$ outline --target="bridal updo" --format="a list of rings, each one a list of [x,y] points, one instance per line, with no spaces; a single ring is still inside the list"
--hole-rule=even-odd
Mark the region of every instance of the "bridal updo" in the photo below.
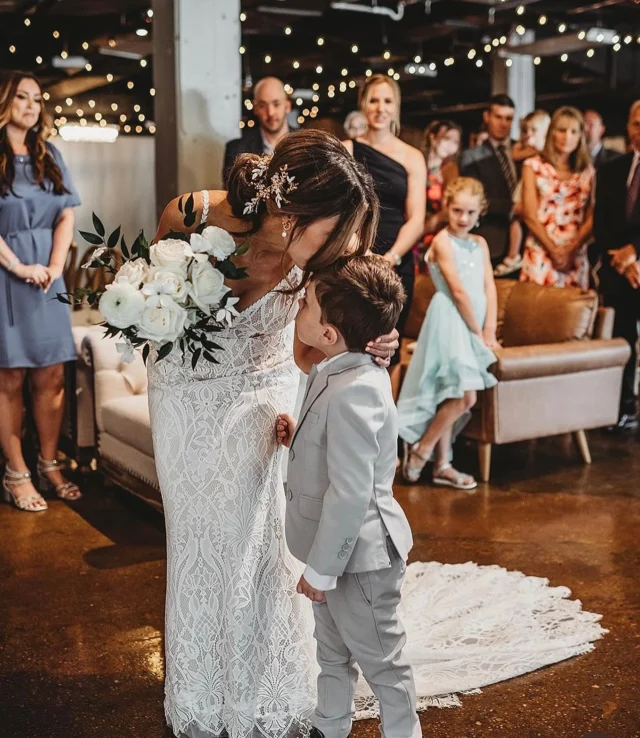
[[[288,134],[277,145],[271,158],[247,153],[238,157],[229,175],[227,199],[236,218],[251,222],[250,234],[259,231],[265,216],[294,216],[296,220],[290,242],[302,235],[307,227],[316,221],[337,216],[337,223],[324,244],[308,263],[306,272],[310,273],[329,266],[338,258],[347,254],[362,255],[371,250],[375,238],[379,214],[379,205],[371,177],[335,136],[319,130],[301,130]],[[278,192],[282,198],[278,207]]]

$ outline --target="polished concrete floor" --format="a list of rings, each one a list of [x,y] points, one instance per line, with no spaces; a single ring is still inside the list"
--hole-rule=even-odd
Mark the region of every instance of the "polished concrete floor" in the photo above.
[[[422,715],[424,738],[583,738],[633,738],[640,735],[640,634],[638,627],[640,598],[640,438],[612,439],[595,432],[590,434],[594,465],[583,467],[570,438],[557,438],[495,449],[493,482],[472,495],[420,487],[397,486],[397,496],[409,516],[417,541],[411,559],[494,564],[549,578],[553,585],[568,585],[587,610],[604,614],[603,625],[611,631],[594,652],[484,690],[483,694],[463,697],[463,708],[444,710],[431,709]],[[161,517],[116,489],[104,489],[97,477],[85,483],[86,497],[74,506],[53,500],[49,512],[33,516],[0,505],[0,738],[169,738],[162,717],[162,646],[165,551]],[[353,738],[378,735],[375,721],[356,725]],[[461,449],[462,468],[475,469],[472,449]]]

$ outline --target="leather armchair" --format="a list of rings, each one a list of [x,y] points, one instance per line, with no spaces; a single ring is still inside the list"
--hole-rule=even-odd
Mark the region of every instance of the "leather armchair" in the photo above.
[[[492,369],[499,381],[495,387],[480,394],[470,422],[462,434],[478,442],[481,480],[488,481],[490,476],[491,450],[494,445],[572,432],[585,463],[592,463],[585,430],[614,424],[617,419],[623,369],[631,351],[626,341],[611,338],[614,314],[611,308],[599,308],[597,294],[568,288],[562,289],[498,279],[498,339],[502,346]],[[419,275],[416,284],[416,296],[406,330],[411,335],[416,337],[435,289],[428,275]],[[405,340],[403,363],[408,364],[415,341]]]

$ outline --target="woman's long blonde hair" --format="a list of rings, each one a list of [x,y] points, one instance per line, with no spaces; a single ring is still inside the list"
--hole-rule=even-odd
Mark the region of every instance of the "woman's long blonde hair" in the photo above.
[[[396,81],[389,76],[382,74],[375,74],[365,80],[359,91],[358,104],[361,111],[366,114],[366,108],[369,102],[374,88],[381,84],[388,84],[393,91],[395,103],[395,114],[394,119],[391,124],[391,132],[398,137],[401,125],[400,121],[401,93],[400,87]]]
[[[11,119],[11,109],[20,83],[25,79],[31,79],[41,88],[39,80],[30,72],[11,71],[0,82],[0,197],[4,197],[12,190],[15,174],[14,153],[6,137],[6,128]],[[53,156],[47,148],[46,141],[50,135],[51,123],[42,101],[40,116],[35,126],[27,132],[26,143],[32,163],[34,180],[42,189],[46,189],[45,180],[49,180],[53,186],[53,191],[58,195],[69,193],[64,185],[62,173]]]
[[[577,173],[583,172],[591,163],[591,158],[586,141],[584,127],[584,119],[581,113],[577,108],[570,106],[562,106],[553,113],[547,134],[544,148],[542,152],[543,158],[556,167],[559,158],[554,146],[553,139],[553,134],[561,118],[568,118],[578,123],[580,131],[580,139],[577,148],[569,155],[569,165],[572,172]]]

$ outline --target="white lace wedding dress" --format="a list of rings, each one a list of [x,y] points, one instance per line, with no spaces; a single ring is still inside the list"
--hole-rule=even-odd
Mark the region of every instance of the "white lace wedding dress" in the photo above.
[[[195,371],[177,355],[149,365],[149,398],[155,456],[164,505],[167,536],[166,665],[165,708],[168,723],[179,738],[211,738],[228,734],[229,738],[288,738],[306,730],[315,704],[315,662],[311,605],[294,591],[302,568],[287,551],[283,531],[285,501],[279,452],[274,433],[276,414],[293,410],[300,375],[292,359],[293,325],[298,298],[273,291],[241,313],[231,328],[213,337],[222,348],[219,365],[200,360]],[[545,581],[495,567],[417,563],[408,567],[402,609],[421,707],[456,705],[455,693],[468,692],[589,650],[602,633],[597,616],[585,613],[565,588],[549,588]],[[358,692],[358,717],[376,715],[376,703],[363,683]],[[289,278],[300,278],[296,269]]]

